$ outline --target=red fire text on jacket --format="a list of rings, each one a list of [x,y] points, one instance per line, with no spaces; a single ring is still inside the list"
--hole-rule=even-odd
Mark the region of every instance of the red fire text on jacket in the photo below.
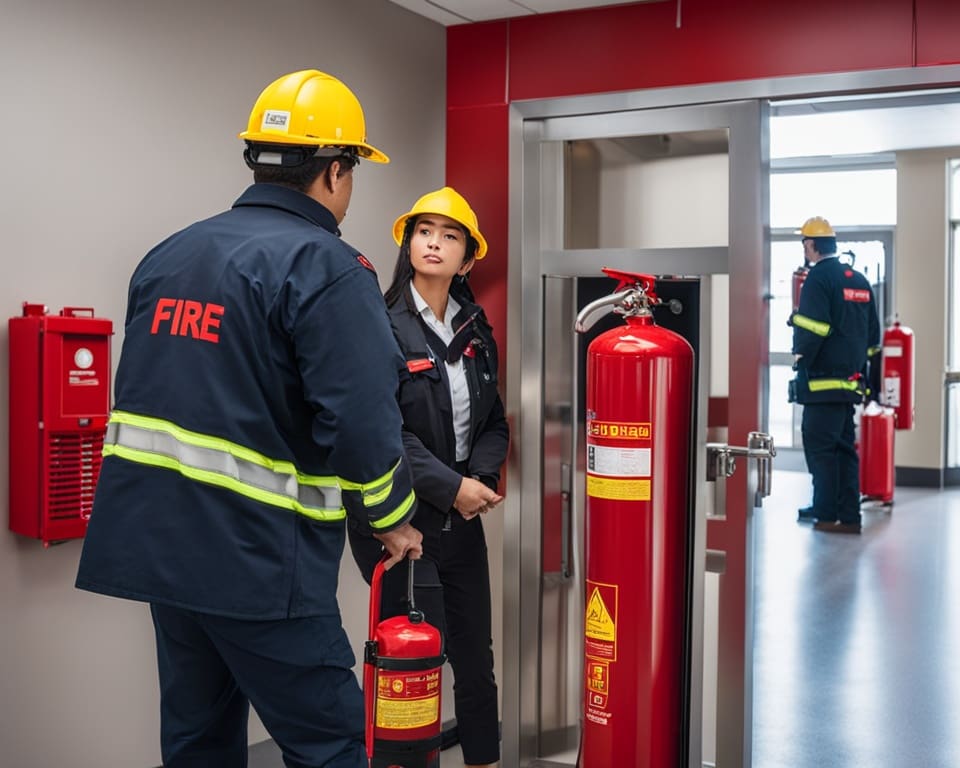
[[[167,298],[161,298],[157,300],[151,328],[151,334],[157,335],[169,325],[169,334],[189,337],[213,343],[219,343],[219,330],[224,311],[224,306],[211,303],[202,303],[194,300]]]

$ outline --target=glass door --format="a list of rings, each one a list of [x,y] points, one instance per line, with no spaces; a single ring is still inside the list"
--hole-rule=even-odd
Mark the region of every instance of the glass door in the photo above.
[[[824,166],[806,166],[793,163],[771,174],[770,194],[771,228],[771,262],[769,304],[769,431],[779,449],[784,449],[777,466],[782,469],[805,469],[799,451],[801,406],[787,402],[787,383],[793,378],[792,329],[787,323],[793,308],[793,272],[802,265],[802,248],[797,231],[804,220],[812,216],[825,216],[837,232],[838,255],[866,276],[873,288],[882,327],[892,306],[890,287],[894,264],[893,249],[896,218],[896,172],[891,160],[881,157],[863,159],[856,166],[844,166],[834,163]]]
[[[960,160],[953,160],[950,164],[950,223],[948,314],[946,393],[946,422],[945,436],[946,468],[948,475],[957,474],[957,470],[960,466]]]
[[[787,402],[787,383],[794,377],[792,347],[792,329],[788,324],[793,302],[792,297],[793,271],[802,264],[802,249],[798,235],[777,235],[771,242],[770,349],[769,431],[779,448],[800,448],[800,422],[801,406]],[[887,318],[886,301],[888,264],[892,261],[893,230],[849,231],[838,227],[838,256],[864,274],[873,288],[878,307],[878,315],[882,325]],[[781,463],[780,468],[788,468]]]

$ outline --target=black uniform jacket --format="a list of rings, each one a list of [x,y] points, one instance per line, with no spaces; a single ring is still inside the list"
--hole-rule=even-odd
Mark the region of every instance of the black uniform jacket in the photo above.
[[[797,401],[801,403],[832,402],[859,402],[863,397],[865,386],[864,376],[868,350],[879,344],[879,322],[874,297],[869,282],[861,273],[834,257],[823,258],[812,267],[802,287],[798,310],[791,318],[793,329],[793,352],[801,356],[797,363]]]
[[[454,321],[455,337],[449,348],[453,356],[462,355],[470,391],[471,415],[467,467],[463,473],[456,471],[456,450],[451,399],[442,343],[427,327],[417,311],[409,288],[388,310],[394,333],[407,362],[406,374],[402,373],[399,393],[405,453],[411,469],[419,507],[413,524],[421,528],[440,525],[452,507],[463,476],[473,476],[496,490],[508,448],[509,430],[498,388],[498,354],[492,330],[481,308],[473,302],[468,288],[455,280],[449,294],[462,306]]]
[[[254,183],[228,211],[188,227],[154,248],[138,266],[131,281],[123,349],[117,374],[114,422],[123,413],[118,434],[133,426],[137,444],[120,438],[103,463],[76,586],[97,592],[244,619],[265,619],[338,614],[336,592],[347,517],[386,532],[413,519],[413,495],[405,462],[396,392],[404,362],[392,333],[383,298],[369,262],[339,238],[334,214],[312,198],[282,186]]]

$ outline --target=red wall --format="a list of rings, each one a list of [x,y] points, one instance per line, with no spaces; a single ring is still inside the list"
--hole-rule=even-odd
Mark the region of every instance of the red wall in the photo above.
[[[506,265],[508,229],[508,106],[510,101],[749,79],[960,63],[960,0],[681,0],[681,27],[677,28],[677,3],[668,0],[449,27],[447,35],[447,182],[465,195],[478,214],[480,226],[490,246],[490,254],[474,271],[470,280],[494,327],[504,362],[506,327]]]

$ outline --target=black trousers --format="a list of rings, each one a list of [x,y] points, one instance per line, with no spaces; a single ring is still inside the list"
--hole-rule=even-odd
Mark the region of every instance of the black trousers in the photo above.
[[[807,466],[812,476],[814,514],[818,520],[848,523],[860,523],[859,487],[859,459],[855,444],[855,434],[853,420],[854,406],[850,403],[811,403],[804,406],[801,425],[804,450]]]
[[[424,611],[426,620],[441,630],[454,679],[454,705],[464,762],[468,764],[493,763],[499,761],[499,722],[492,642],[490,585],[486,543],[480,516],[466,522],[455,510],[449,516],[449,530],[444,530],[445,516],[429,510],[416,516],[413,523],[424,535],[424,556],[414,567],[416,607]],[[382,584],[381,619],[407,611],[407,564],[398,564],[385,574]],[[347,526],[353,556],[368,584],[382,553],[380,542]]]
[[[281,751],[287,768],[365,768],[363,698],[353,670],[354,655],[338,615],[270,621],[236,620],[153,603],[151,610],[155,628],[161,699],[161,744],[163,763],[167,768],[241,768],[247,765],[247,717],[251,702]]]

